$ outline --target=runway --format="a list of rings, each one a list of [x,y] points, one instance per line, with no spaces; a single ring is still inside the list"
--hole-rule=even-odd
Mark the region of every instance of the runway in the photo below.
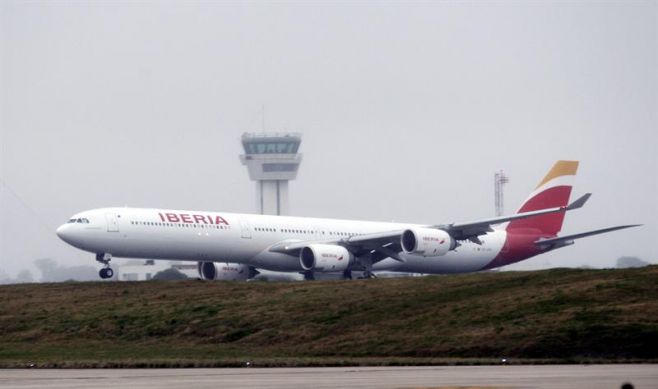
[[[658,365],[554,365],[532,366],[451,366],[429,367],[352,367],[330,368],[237,368],[215,369],[95,369],[79,370],[75,369],[45,370],[0,370],[0,388],[105,388],[128,387],[139,389],[150,388],[291,388],[411,388],[530,388],[553,389],[570,388],[587,389],[620,388],[623,383],[632,382],[636,389],[658,388]]]

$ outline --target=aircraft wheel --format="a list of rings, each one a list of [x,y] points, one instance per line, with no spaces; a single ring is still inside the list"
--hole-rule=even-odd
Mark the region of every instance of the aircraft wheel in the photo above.
[[[111,278],[113,275],[113,270],[110,268],[104,268],[100,270],[99,273],[100,278],[105,279]]]

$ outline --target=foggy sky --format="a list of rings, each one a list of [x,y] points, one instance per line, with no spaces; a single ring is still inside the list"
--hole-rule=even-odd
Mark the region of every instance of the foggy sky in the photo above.
[[[0,1],[0,5],[0,177],[6,185],[0,186],[0,269],[11,275],[33,267],[32,260],[48,257],[66,265],[96,265],[92,256],[60,241],[53,231],[73,213],[92,208],[122,206],[256,212],[255,185],[239,161],[241,132],[261,130],[261,107],[265,105],[265,130],[302,132],[304,158],[297,180],[290,184],[291,215],[438,224],[494,216],[493,173],[503,168],[512,181],[505,187],[506,211],[513,212],[557,159],[581,160],[573,197],[591,191],[594,195],[585,208],[568,214],[562,233],[572,233],[620,224],[643,223],[643,227],[580,240],[575,245],[513,266],[521,270],[557,266],[613,266],[618,256],[636,256],[657,264],[658,124],[657,2],[476,2],[462,3],[142,2],[34,2]]]

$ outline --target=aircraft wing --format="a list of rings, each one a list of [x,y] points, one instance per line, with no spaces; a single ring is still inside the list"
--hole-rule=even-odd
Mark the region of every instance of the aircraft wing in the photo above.
[[[301,250],[310,244],[330,244],[341,245],[357,257],[369,253],[371,254],[373,263],[389,257],[401,262],[405,261],[400,255],[402,249],[400,240],[404,230],[393,231],[353,236],[337,240],[286,241],[276,244],[269,248],[269,251],[298,256]],[[447,232],[456,240],[470,240],[480,245],[479,236],[493,231],[491,226],[497,224],[514,220],[528,218],[551,213],[564,212],[582,207],[592,194],[588,193],[567,206],[551,208],[505,216],[463,223],[455,223],[444,225],[426,226],[425,228],[441,229]]]
[[[385,258],[390,257],[401,262],[405,261],[398,255],[402,250],[400,245],[400,241],[403,230],[397,230],[388,232],[368,234],[350,237],[337,240],[292,241],[282,242],[270,247],[269,251],[298,256],[301,250],[310,244],[333,244],[342,246],[356,256],[361,256],[369,252],[372,256],[373,264]]]
[[[586,237],[623,229],[634,227],[641,226],[639,223],[635,225],[625,225],[612,227],[596,230],[581,233],[546,239],[541,239],[534,242],[536,245],[542,249],[554,249],[573,244],[575,239]]]

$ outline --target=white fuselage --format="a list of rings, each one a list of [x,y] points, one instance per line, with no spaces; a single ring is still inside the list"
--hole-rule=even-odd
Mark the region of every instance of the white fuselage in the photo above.
[[[108,253],[115,257],[197,261],[235,262],[273,271],[302,271],[300,259],[296,256],[268,251],[270,247],[281,242],[335,242],[357,235],[396,231],[420,226],[410,224],[277,216],[190,211],[129,208],[105,208],[82,212],[72,217],[72,221],[58,228],[57,234],[68,243],[80,249],[94,253]],[[374,264],[373,270],[384,270],[426,273],[452,273],[476,271],[482,269],[499,254],[505,243],[507,233],[503,230],[496,230],[481,237],[482,245],[464,241],[458,248],[438,257],[426,257],[401,253],[404,262],[388,258]],[[74,222],[83,218],[85,222]]]

